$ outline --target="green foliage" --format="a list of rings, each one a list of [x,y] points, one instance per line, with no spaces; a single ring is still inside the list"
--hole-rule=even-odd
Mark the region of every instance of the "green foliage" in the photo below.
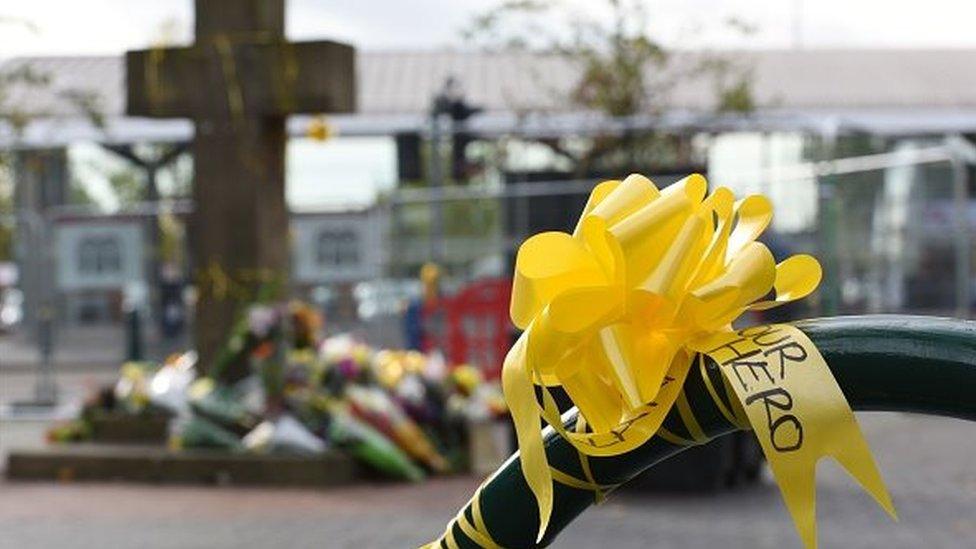
[[[644,36],[629,36],[616,32],[607,36],[611,48],[606,52],[593,48],[584,48],[578,52],[583,66],[583,74],[573,90],[572,98],[577,105],[602,112],[615,117],[628,116],[655,109],[656,92],[646,90],[645,72],[649,65],[662,67],[669,57],[661,47]]]
[[[98,174],[95,178],[104,178],[118,203],[119,208],[124,210],[146,199],[145,193],[146,184],[141,170],[128,164],[118,166],[92,161],[85,163],[90,171]],[[69,186],[69,194],[68,199],[70,204],[99,208],[100,204],[83,182],[73,177]]]
[[[560,1],[508,0],[476,17],[462,35],[469,41],[489,51],[510,50],[527,50],[559,57],[578,68],[579,76],[569,91],[565,101],[583,111],[598,112],[623,121],[637,115],[657,116],[668,109],[670,92],[676,85],[686,82],[714,84],[716,112],[749,113],[755,108],[751,71],[744,63],[706,52],[673,54],[651,35],[643,3],[633,0],[599,0],[589,3],[587,13],[608,13],[609,17],[568,18],[569,6]],[[688,165],[694,163],[688,136],[678,137],[644,127],[623,134],[596,135],[583,149],[571,150],[560,140],[539,140],[572,164],[575,175],[641,170],[651,171],[671,164]],[[751,34],[756,29],[741,20],[729,19],[724,24],[740,34]]]
[[[525,32],[511,33],[506,31],[505,24],[510,18],[530,14],[541,14],[547,12],[551,7],[551,3],[541,0],[504,0],[497,5],[474,17],[468,27],[462,30],[461,35],[467,41],[480,43],[487,49],[519,50],[530,48],[528,36],[538,36],[537,32],[545,32],[544,28],[540,27],[536,21],[531,21]]]
[[[662,69],[669,60],[668,52],[645,31],[646,16],[640,2],[617,0],[603,0],[592,4],[600,4],[611,12],[611,24],[605,24],[594,18],[570,20],[564,33],[553,22],[561,19],[566,6],[558,1],[517,0],[504,2],[475,18],[472,24],[462,33],[465,38],[489,50],[528,50],[562,57],[580,68],[581,75],[567,97],[570,102],[584,109],[602,112],[615,117],[628,116],[653,110],[663,97],[668,82],[652,82],[648,77],[648,69]]]
[[[184,255],[186,235],[186,230],[184,224],[180,219],[173,215],[168,213],[164,213],[158,218],[159,236],[159,249],[158,251],[160,263],[183,266],[185,260]]]
[[[50,76],[37,70],[28,64],[23,64],[10,69],[0,69],[0,122],[5,122],[11,126],[15,133],[21,132],[31,119],[32,114],[27,112],[11,101],[11,91],[16,85],[28,88],[44,88],[50,83]]]
[[[69,182],[68,195],[68,203],[74,205],[86,206],[94,208],[99,207],[98,203],[85,186],[75,179],[74,178]]]
[[[13,243],[14,231],[12,227],[4,225],[3,227],[0,227],[0,262],[8,261],[12,261],[14,256]]]
[[[121,207],[131,206],[145,199],[145,183],[142,177],[136,170],[129,168],[115,170],[108,174],[108,182]]]
[[[750,82],[744,79],[740,79],[727,88],[719,90],[719,96],[717,109],[721,112],[749,113],[755,109],[755,105]]]
[[[8,123],[18,133],[23,130],[33,117],[39,114],[27,112],[11,101],[11,90],[17,87],[26,92],[47,87],[51,84],[51,76],[47,73],[38,70],[30,64],[22,63],[9,68],[5,67],[0,70],[0,121]],[[104,111],[99,95],[89,90],[67,88],[59,91],[59,95],[74,106],[96,127],[103,127],[105,122]],[[0,27],[17,25],[25,28],[34,33],[38,33],[38,28],[30,21],[0,16]]]
[[[103,128],[106,122],[100,95],[90,90],[67,89],[59,94],[81,112],[92,125],[99,128]]]
[[[192,155],[185,154],[171,162],[160,169],[159,176],[159,192],[162,197],[167,198],[186,198],[190,197],[192,192],[193,170],[193,162]],[[159,155],[163,154],[164,150],[159,151]],[[162,144],[157,147],[164,147]]]
[[[13,252],[14,225],[12,216],[14,211],[13,180],[12,176],[11,155],[5,151],[0,151],[0,262],[13,260]]]
[[[751,90],[752,75],[746,66],[727,57],[703,52],[699,63],[688,62],[695,56],[683,55],[682,63],[691,67],[675,67],[675,57],[648,32],[648,19],[643,3],[635,0],[594,0],[587,13],[605,12],[609,14],[606,22],[594,16],[566,18],[570,6],[559,0],[506,0],[476,17],[461,34],[465,39],[489,51],[510,50],[528,50],[562,57],[580,67],[580,76],[567,98],[577,106],[616,117],[658,113],[667,107],[668,92],[679,82],[707,77],[715,81],[717,110],[750,111],[754,106]],[[736,18],[729,18],[724,23],[727,28],[742,35],[750,35],[756,31],[755,26]],[[560,21],[567,22],[566,29],[562,29]]]
[[[14,228],[11,215],[13,211],[13,198],[11,194],[5,192],[0,187],[0,262],[13,260],[13,250]]]
[[[7,123],[15,134],[19,134],[30,120],[31,114],[23,110],[11,100],[11,90],[16,86],[25,86],[29,88],[43,88],[49,84],[50,77],[27,64],[22,64],[12,68],[0,67],[0,123]],[[14,205],[13,156],[7,151],[0,151],[0,261],[8,261],[13,259],[14,235],[15,224],[13,223]],[[32,23],[20,19],[0,16],[0,28],[18,24],[36,33],[36,28]]]

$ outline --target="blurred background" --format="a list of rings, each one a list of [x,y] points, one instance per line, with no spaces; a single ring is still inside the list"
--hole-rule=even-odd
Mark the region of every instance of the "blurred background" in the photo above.
[[[321,321],[319,338],[347,337],[373,349],[414,349],[448,364],[471,366],[485,385],[496,379],[513,333],[506,318],[514,253],[526,237],[545,230],[571,230],[595,183],[637,172],[663,187],[695,171],[739,194],[764,193],[777,212],[766,242],[777,257],[812,252],[825,267],[822,288],[801,306],[757,321],[845,314],[902,313],[971,318],[976,304],[976,38],[971,28],[976,7],[949,0],[919,3],[695,0],[338,2],[290,0],[282,22],[288,41],[336,40],[353,46],[354,66],[316,64],[319,76],[291,75],[289,45],[275,62],[290,87],[306,80],[350,88],[350,106],[283,109],[284,240],[286,284],[280,299],[300,299]],[[194,347],[196,308],[212,280],[195,240],[206,241],[192,217],[203,196],[195,187],[194,135],[210,117],[200,100],[184,112],[153,111],[154,73],[136,78],[124,52],[137,49],[164,65],[170,50],[201,42],[200,7],[190,0],[38,1],[0,5],[0,453],[44,447],[50,424],[76,417],[100,385],[116,383],[122,363],[156,363]],[[0,491],[0,547],[80,547],[299,546],[384,547],[415,546],[436,536],[481,477],[456,475],[411,485],[359,484],[324,491],[73,483],[66,472],[56,484],[4,482]],[[887,524],[831,469],[821,482],[823,546],[962,547],[976,544],[976,472],[965,462],[976,449],[961,422],[872,414],[864,424],[903,515],[900,525]],[[609,541],[619,547],[800,547],[774,486],[762,473],[721,470],[705,495],[682,484],[660,491],[661,478],[592,511],[563,535],[556,547],[589,547]],[[236,132],[235,95],[249,109],[253,57],[218,61],[222,86],[183,75],[173,90],[191,86],[230,105],[230,133]],[[206,24],[237,21],[221,1]],[[235,193],[232,179],[207,196],[215,204]],[[739,474],[761,478],[734,492],[724,488]],[[229,238],[222,250],[245,249],[257,240]],[[263,219],[261,199],[252,211],[225,220]],[[150,108],[133,108],[145,95]]]

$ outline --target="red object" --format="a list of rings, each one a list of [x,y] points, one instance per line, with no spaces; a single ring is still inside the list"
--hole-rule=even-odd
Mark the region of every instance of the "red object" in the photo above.
[[[499,379],[503,360],[511,344],[511,327],[509,309],[512,288],[511,279],[483,279],[467,286],[451,299],[447,307],[448,333],[448,359],[451,364],[469,363],[480,368],[486,379]]]
[[[504,357],[511,344],[512,327],[509,312],[512,284],[510,279],[496,278],[477,281],[465,287],[454,297],[441,296],[435,301],[424,302],[422,309],[421,322],[423,327],[422,352],[441,349],[450,365],[471,364],[480,368],[485,378],[490,380],[499,379]]]

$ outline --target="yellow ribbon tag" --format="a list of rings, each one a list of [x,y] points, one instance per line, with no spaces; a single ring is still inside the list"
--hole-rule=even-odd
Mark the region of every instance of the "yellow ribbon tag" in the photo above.
[[[772,219],[772,205],[758,194],[737,201],[728,188],[718,188],[708,197],[706,180],[696,173],[660,191],[647,178],[634,174],[621,181],[606,181],[595,187],[573,234],[549,232],[533,236],[521,245],[516,261],[511,308],[512,322],[525,331],[506,357],[501,379],[518,437],[523,474],[539,505],[539,540],[548,526],[553,504],[553,474],[548,465],[539,427],[541,417],[584,456],[618,455],[634,449],[656,434],[672,405],[683,405],[679,395],[698,344],[714,335],[730,332],[731,323],[746,310],[765,310],[806,296],[816,288],[822,275],[818,261],[807,255],[792,256],[777,265],[767,247],[756,240]],[[562,386],[578,409],[587,429],[568,432],[547,386]],[[541,388],[541,403],[536,396],[536,387]]]
[[[806,335],[793,326],[776,324],[717,334],[693,345],[715,361],[754,429],[776,479],[785,502],[806,547],[812,548],[817,546],[815,508],[815,471],[817,462],[823,457],[833,457],[891,517],[897,518],[892,502],[851,409],[820,353]]]

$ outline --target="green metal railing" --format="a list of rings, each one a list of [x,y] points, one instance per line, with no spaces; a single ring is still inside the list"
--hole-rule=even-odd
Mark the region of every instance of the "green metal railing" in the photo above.
[[[914,412],[976,420],[976,322],[924,317],[896,316],[862,316],[809,320],[795,323],[814,343],[826,361],[854,410]],[[487,530],[498,545],[507,548],[548,546],[560,531],[594,502],[594,491],[556,481],[553,515],[546,536],[539,544],[535,542],[538,525],[537,504],[522,475],[518,458],[515,453],[480,491],[480,510]],[[682,451],[685,447],[655,437],[628,454],[603,458],[589,458],[593,478],[600,486],[613,487],[625,483],[647,468]],[[720,411],[707,391],[703,376],[708,375],[726,406],[730,404],[716,365],[707,363],[706,368],[693,368],[685,384],[685,392],[703,432],[711,439],[737,430]],[[550,429],[545,438],[546,453],[552,467],[578,479],[585,478],[577,450]],[[684,424],[673,409],[663,424],[672,433],[687,435]],[[455,523],[452,527],[455,539],[460,547],[478,547]],[[462,512],[473,521],[470,502]],[[571,414],[566,425],[575,424],[575,414]]]

